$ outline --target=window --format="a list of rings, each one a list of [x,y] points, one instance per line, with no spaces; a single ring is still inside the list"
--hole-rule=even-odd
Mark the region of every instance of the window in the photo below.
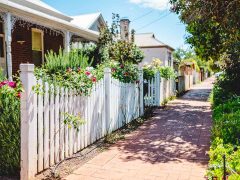
[[[42,31],[38,29],[32,28],[32,58],[33,62],[36,66],[40,66],[41,65],[43,61],[43,56],[44,58],[43,53],[44,53],[43,50],[43,31]]]
[[[172,66],[172,56],[171,52],[168,52],[168,66]]]
[[[3,34],[3,30],[4,32],[3,27],[3,23],[4,22],[0,21],[0,34]]]
[[[32,29],[32,50],[35,51],[42,51],[43,44],[42,43],[42,31],[36,30],[37,29]]]
[[[4,36],[2,35],[0,35],[0,58],[4,58]]]

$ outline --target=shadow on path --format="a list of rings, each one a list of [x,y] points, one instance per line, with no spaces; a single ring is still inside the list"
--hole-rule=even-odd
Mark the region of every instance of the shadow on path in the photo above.
[[[208,157],[206,153],[209,149],[210,143],[211,113],[210,104],[207,100],[212,88],[213,79],[211,78],[200,84],[195,86],[191,90],[181,97],[169,103],[165,109],[157,109],[154,113],[154,117],[145,123],[135,131],[126,136],[125,140],[119,141],[107,150],[98,155],[72,174],[66,179],[85,179],[98,179],[96,178],[108,179],[169,179],[173,180],[178,179],[204,179],[205,171],[207,167]]]

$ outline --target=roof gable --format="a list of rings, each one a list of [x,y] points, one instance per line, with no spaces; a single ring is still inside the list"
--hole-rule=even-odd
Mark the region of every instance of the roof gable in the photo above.
[[[73,23],[73,24],[86,29],[90,29],[93,25],[99,21],[103,24],[106,25],[106,24],[103,18],[101,13],[99,11],[98,13],[86,14],[84,14],[76,16],[72,16],[73,20],[70,22]]]
[[[135,37],[135,44],[140,47],[166,47],[173,50],[175,49],[170,46],[166,44],[165,44],[159,40],[155,38],[155,37],[154,33],[143,33],[141,34],[136,34]]]

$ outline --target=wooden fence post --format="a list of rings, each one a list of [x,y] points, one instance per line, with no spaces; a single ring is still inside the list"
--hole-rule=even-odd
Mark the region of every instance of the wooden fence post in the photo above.
[[[105,93],[104,97],[105,97],[104,101],[105,105],[104,108],[105,106],[105,127],[106,129],[104,134],[109,133],[110,126],[111,120],[111,112],[110,110],[111,106],[110,107],[111,102],[110,97],[111,99],[111,69],[109,68],[105,68],[104,71],[104,81],[105,89]]]
[[[33,86],[36,85],[36,81],[33,71],[34,73],[34,65],[32,64],[20,64],[20,72],[21,70],[20,76],[23,86],[24,90],[21,94],[21,180],[29,180],[34,179],[34,177],[37,172],[37,108],[36,110],[37,104],[37,97],[34,93],[32,89]]]

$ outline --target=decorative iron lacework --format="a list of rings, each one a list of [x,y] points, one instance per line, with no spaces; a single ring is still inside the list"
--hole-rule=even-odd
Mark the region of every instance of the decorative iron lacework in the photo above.
[[[5,23],[6,19],[6,13],[3,12],[1,8],[0,10],[0,16],[1,18]]]
[[[23,27],[27,27],[28,31],[29,30],[31,29],[33,25],[38,29],[40,29],[46,33],[50,34],[52,36],[56,36],[60,35],[64,36],[64,33],[60,30],[55,29],[50,27],[47,27],[43,25],[28,18],[18,17],[20,16],[11,15],[11,22],[12,32],[13,32],[15,28],[15,24],[18,20],[19,24],[19,26]],[[0,16],[3,21],[6,22],[7,17],[7,13],[2,9],[0,7]],[[70,35],[71,37],[71,34]]]
[[[47,27],[43,25],[39,24],[39,23],[29,19],[16,16],[12,16],[12,25],[15,25],[16,21],[18,21],[19,26],[24,28],[25,27],[29,30],[31,29],[34,24],[35,28],[39,29],[52,36],[54,36],[63,35],[64,37],[64,33],[60,30],[55,29],[50,27]],[[13,26],[12,26],[13,28],[12,27],[13,31],[15,27]]]

